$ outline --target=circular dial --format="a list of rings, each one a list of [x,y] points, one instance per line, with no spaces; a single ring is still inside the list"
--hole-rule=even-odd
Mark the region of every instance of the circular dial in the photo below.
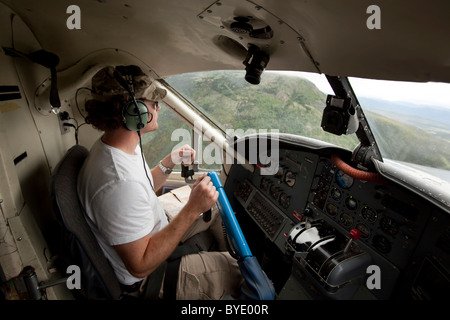
[[[280,188],[275,185],[271,185],[273,186],[270,186],[269,193],[272,198],[276,200],[278,200],[278,198],[280,194],[281,191]]]
[[[357,205],[357,201],[354,197],[350,196],[345,199],[345,203],[346,207],[350,210],[354,210],[356,209],[358,204]]]
[[[340,216],[339,220],[344,226],[349,227],[353,224],[353,218],[349,215],[345,213],[342,213]]]
[[[390,235],[394,235],[398,233],[399,231],[399,224],[393,219],[389,217],[385,216],[380,220],[380,226],[383,231],[387,234]]]
[[[339,201],[340,200],[342,196],[342,192],[337,188],[333,188],[331,191],[331,195],[332,199],[337,200],[335,201]]]
[[[283,208],[287,209],[289,206],[290,205],[290,201],[291,197],[286,194],[287,193],[282,192],[279,199],[279,203]]]
[[[386,254],[390,252],[392,248],[392,246],[388,239],[385,237],[381,235],[375,235],[373,239],[373,243],[374,247],[382,253]]]
[[[328,203],[326,207],[326,211],[329,215],[334,217],[335,216],[338,214],[338,209],[334,204],[330,203]]]
[[[261,180],[260,184],[260,188],[265,191],[267,191],[269,187],[270,183],[270,180],[268,178],[264,177]]]
[[[355,227],[361,231],[361,237],[365,239],[369,238],[371,232],[370,228],[369,228],[365,225],[361,223],[360,223]]]
[[[354,183],[354,179],[350,176],[344,173],[343,171],[339,170],[338,170],[336,174],[336,181],[339,186],[345,189],[349,189],[353,184]]]
[[[377,219],[378,218],[377,214],[375,210],[367,206],[364,206],[361,211],[361,214],[364,219],[371,223],[374,223]]]
[[[296,181],[296,173],[292,172],[293,171],[288,170],[285,175],[285,179],[284,180],[285,184],[289,186],[289,187],[293,187],[295,185]]]

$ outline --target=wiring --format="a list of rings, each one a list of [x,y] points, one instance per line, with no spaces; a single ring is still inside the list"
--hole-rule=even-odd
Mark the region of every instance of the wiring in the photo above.
[[[74,128],[75,132],[75,140],[77,145],[79,144],[79,140],[78,138],[79,134],[79,130],[82,126],[87,124],[86,120],[86,116],[82,113],[78,103],[78,95],[80,90],[85,89],[91,91],[91,89],[87,87],[81,87],[76,90],[75,97],[75,104],[78,111],[81,116],[84,120],[85,122],[79,125],[78,121],[74,118],[70,117],[69,113],[68,112],[64,112],[60,114],[60,118],[63,122],[64,121],[72,120],[77,124],[75,125],[71,123],[64,122],[63,126],[67,127],[71,127]]]
[[[148,180],[154,192],[155,192],[155,190],[150,178],[147,171],[147,167],[146,164],[143,150],[141,134],[140,131],[137,131],[139,137],[139,141],[141,152],[142,159],[145,172]]]
[[[91,89],[87,87],[82,87],[78,88],[75,94],[75,104],[79,113],[83,118],[86,122],[86,116],[84,115],[83,114],[80,109],[78,102],[78,95],[80,90],[85,89],[91,92]]]
[[[78,125],[78,121],[75,119],[70,117],[66,120],[71,120],[75,121],[76,125],[75,125],[71,123],[66,122],[62,125],[66,127],[70,127],[74,128],[75,132],[75,139],[77,146],[79,143],[78,135],[79,129],[81,126],[88,124],[85,122],[80,125]]]

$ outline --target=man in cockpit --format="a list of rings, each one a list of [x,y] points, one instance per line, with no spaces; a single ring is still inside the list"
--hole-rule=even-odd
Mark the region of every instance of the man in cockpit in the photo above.
[[[158,129],[158,112],[161,106],[157,103],[165,97],[167,91],[156,86],[138,66],[103,67],[92,79],[92,99],[87,102],[85,107],[88,114],[85,121],[105,133],[93,145],[79,175],[78,193],[87,215],[87,220],[107,258],[111,263],[124,290],[128,292],[147,291],[149,296],[162,298],[191,299],[220,299],[227,296],[237,297],[242,280],[237,262],[225,249],[220,216],[214,210],[209,223],[198,216],[207,211],[217,202],[218,194],[207,175],[203,175],[194,183],[187,202],[174,219],[169,222],[155,192],[164,184],[172,168],[178,163],[191,164],[194,158],[194,150],[187,145],[166,156],[150,171],[142,152],[141,136]],[[182,246],[187,236],[211,229],[218,243],[219,251],[191,251]]]

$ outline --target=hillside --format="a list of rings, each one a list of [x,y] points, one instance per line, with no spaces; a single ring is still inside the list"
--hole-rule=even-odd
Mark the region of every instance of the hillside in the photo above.
[[[365,111],[370,120],[369,123],[378,143],[380,150],[384,157],[391,159],[418,164],[435,168],[450,170],[450,145],[449,141],[426,131],[416,126],[412,123],[408,124],[378,114]]]
[[[172,77],[168,82],[190,100],[209,117],[219,123],[223,129],[264,130],[277,130],[284,133],[290,133],[314,138],[352,149],[359,143],[355,136],[336,136],[323,131],[320,126],[323,109],[325,105],[326,95],[317,89],[310,81],[296,77],[281,76],[274,73],[265,73],[259,86],[254,86],[247,83],[244,79],[242,72],[225,71],[217,73],[212,76],[208,73],[189,74]]]
[[[441,138],[447,141],[450,141],[450,129],[449,125],[450,121],[450,109],[437,106],[425,105],[402,102],[398,102],[365,98],[358,99],[365,109],[380,115],[387,115],[391,118],[395,119],[399,122],[407,125],[417,127],[426,132]]]
[[[352,150],[358,143],[356,136],[336,136],[323,131],[320,126],[326,95],[320,91],[310,81],[297,77],[282,76],[275,73],[264,73],[260,86],[249,85],[244,79],[242,72],[223,71],[212,73],[201,73],[178,75],[165,80],[201,110],[204,114],[217,123],[225,130],[230,129],[247,131],[251,129],[283,132],[310,137],[332,143]],[[384,157],[449,170],[450,166],[450,146],[447,129],[442,126],[442,121],[435,121],[429,117],[418,117],[402,109],[404,115],[400,116],[380,107],[375,112],[365,111]],[[187,129],[189,128],[168,111],[163,108],[160,112],[160,128],[157,135],[146,137],[144,151],[158,154],[157,150],[168,154],[177,142],[170,141],[171,133],[181,126]],[[384,104],[378,101],[377,105],[381,106]]]

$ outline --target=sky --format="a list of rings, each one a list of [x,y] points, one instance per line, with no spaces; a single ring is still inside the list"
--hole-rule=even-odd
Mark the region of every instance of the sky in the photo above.
[[[350,82],[358,98],[359,97],[373,98],[394,101],[405,101],[417,104],[433,105],[443,107],[450,109],[450,83],[441,83],[431,82],[425,83],[405,82],[389,81],[375,80],[356,78],[350,78]],[[297,73],[302,77],[306,78],[316,84],[319,90],[327,94],[334,94],[325,76],[323,75],[311,73]],[[295,74],[295,72],[287,72],[290,74]]]
[[[356,78],[351,78],[350,81],[355,92],[358,95],[371,98],[380,98],[377,95],[378,92],[383,92],[383,97],[385,100],[398,101],[410,101],[417,104],[425,104],[445,107],[450,109],[450,84],[446,83],[436,83],[430,82],[426,83],[387,81],[362,79]]]

